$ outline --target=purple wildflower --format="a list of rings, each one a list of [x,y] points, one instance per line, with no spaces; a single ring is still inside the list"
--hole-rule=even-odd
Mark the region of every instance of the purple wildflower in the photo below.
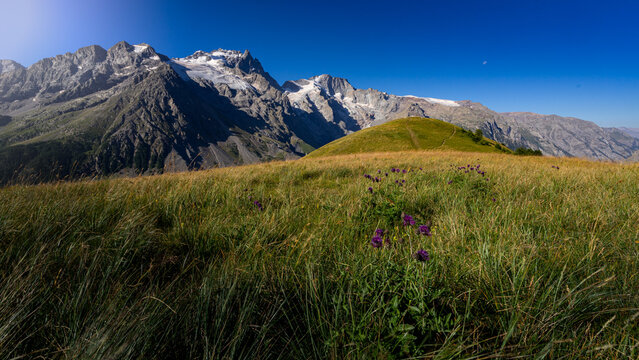
[[[373,188],[371,187],[369,187],[368,190],[370,193],[373,193]]]
[[[383,241],[381,237],[377,235],[373,237],[371,241],[371,246],[373,246],[375,248],[379,248],[383,245]]]
[[[385,232],[385,230],[383,229],[378,228],[377,230],[376,228],[376,232],[375,232],[377,236],[382,236]]]
[[[415,225],[415,222],[412,216],[408,215],[404,215],[403,218],[403,225],[406,226],[410,226]]]
[[[257,200],[253,202],[256,207],[261,211],[263,210],[262,204],[258,201]]]
[[[417,261],[429,261],[430,259],[430,255],[427,250],[422,249],[421,250],[417,250],[417,251],[414,256]]]
[[[385,173],[385,176],[388,177],[388,173]]]
[[[492,198],[492,201],[495,202],[496,202],[496,198]]]
[[[407,172],[405,168],[403,171],[402,169],[402,173],[406,174],[405,173]]]
[[[433,235],[432,234],[429,226],[427,225],[420,225],[418,228],[418,234],[424,235],[429,237]]]
[[[451,180],[449,181],[448,182],[449,185],[453,183],[453,181]]]
[[[414,255],[415,259],[422,262],[428,261],[430,260],[430,256],[428,252],[422,249],[419,249]]]

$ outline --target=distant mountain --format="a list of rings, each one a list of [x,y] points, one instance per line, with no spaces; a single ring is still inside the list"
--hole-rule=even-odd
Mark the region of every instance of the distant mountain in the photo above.
[[[631,136],[635,138],[639,139],[639,128],[635,128],[619,127],[618,129]]]
[[[639,150],[639,141],[626,134],[607,131],[593,123],[575,118],[527,113],[497,113],[480,104],[469,101],[457,101],[409,96],[397,96],[371,89],[363,90],[354,88],[347,80],[326,75],[321,75],[312,78],[286,82],[283,86],[292,104],[300,114],[319,117],[328,122],[337,124],[346,133],[406,116],[430,117],[441,119],[470,130],[480,129],[490,138],[503,143],[511,148],[524,147],[542,150],[545,154],[559,156],[572,156],[611,160],[620,160],[631,156],[634,151]]]
[[[307,157],[316,157],[371,152],[387,152],[421,150],[451,150],[475,152],[512,153],[508,149],[495,142],[474,134],[459,127],[440,120],[420,117],[409,117],[390,121],[380,125],[374,126],[355,132],[333,141],[310,153]]]
[[[20,69],[24,69],[24,67],[20,64],[14,61],[10,60],[0,60],[0,74],[7,72],[11,72]]]
[[[279,159],[295,159],[347,134],[395,119],[411,116],[438,118],[470,130],[482,129],[486,136],[514,148],[521,146],[540,149],[546,154],[616,160],[626,158],[639,149],[639,141],[621,130],[604,130],[592,123],[577,119],[524,113],[499,114],[478,103],[394,95],[371,89],[356,89],[345,79],[324,75],[278,84],[248,51],[217,50],[209,52],[199,51],[184,58],[169,59],[146,44],[133,45],[121,42],[106,50],[98,46],[83,47],[75,52],[44,59],[26,68],[11,60],[0,60],[0,183],[11,181],[38,181],[66,177],[145,173],[216,167]]]
[[[0,182],[15,180],[37,181],[69,176],[75,177],[124,173],[156,172],[215,167],[277,159],[298,158],[311,148],[290,129],[311,133],[296,117],[280,87],[248,52],[219,50],[208,53],[199,52],[182,59],[170,59],[158,53],[148,45],[131,45],[122,41],[108,50],[92,45],[76,52],[42,60],[26,69],[19,67],[0,76]]]

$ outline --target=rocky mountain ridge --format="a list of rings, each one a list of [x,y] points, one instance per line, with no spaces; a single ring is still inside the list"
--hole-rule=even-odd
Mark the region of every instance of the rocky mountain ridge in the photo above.
[[[639,138],[639,128],[632,128],[624,127],[620,127],[616,129],[618,129],[631,136],[635,138]]]
[[[566,156],[583,156],[611,160],[626,158],[639,149],[639,141],[620,130],[602,129],[594,124],[579,119],[523,113],[499,114],[478,103],[393,95],[373,89],[357,89],[345,79],[326,75],[286,82],[280,86],[250,53],[230,50],[198,51],[188,57],[169,59],[146,44],[132,45],[121,41],[107,50],[95,45],[82,48],[74,52],[40,60],[27,68],[8,60],[0,60],[0,183],[11,181],[47,180],[61,177],[98,176],[120,173],[147,173],[226,166],[278,159],[294,159],[346,134],[401,117],[416,116],[437,118],[471,130],[482,129],[485,135],[512,147],[522,146],[541,149],[546,154]]]
[[[403,117],[417,116],[441,119],[470,130],[480,129],[490,138],[503,143],[512,148],[525,147],[542,150],[545,154],[557,156],[574,156],[608,160],[622,160],[632,155],[639,147],[637,140],[622,131],[614,129],[604,129],[591,122],[575,118],[521,112],[517,113],[497,113],[479,103],[410,96],[398,96],[372,89],[362,90],[354,87],[345,79],[331,77],[330,75],[322,75],[311,78],[285,82],[283,86],[293,106],[298,112],[310,116],[317,111],[326,121],[337,123],[346,133]]]

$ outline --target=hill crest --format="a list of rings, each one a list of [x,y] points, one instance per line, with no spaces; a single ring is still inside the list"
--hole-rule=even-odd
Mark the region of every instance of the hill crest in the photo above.
[[[413,150],[453,150],[473,152],[500,153],[504,152],[510,153],[509,149],[497,142],[472,133],[452,124],[436,119],[420,117],[408,117],[394,120],[378,125],[366,128],[336,140],[310,153],[307,157],[314,157],[373,152],[389,152]]]

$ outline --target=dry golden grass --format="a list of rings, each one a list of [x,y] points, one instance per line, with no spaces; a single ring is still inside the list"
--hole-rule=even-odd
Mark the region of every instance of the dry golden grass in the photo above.
[[[136,178],[0,188],[0,309],[0,359],[36,353],[44,357],[93,358],[271,358],[374,358],[378,357],[475,358],[527,356],[557,358],[638,358],[639,342],[639,166],[576,159],[439,151],[425,151],[347,155]],[[418,225],[431,223],[432,237],[419,235],[402,224],[402,213],[413,215]],[[376,249],[369,244],[376,228],[385,229],[392,246]],[[412,257],[419,248],[429,251],[432,260],[422,263]],[[485,175],[457,168],[478,165]],[[391,168],[407,169],[407,174],[390,172]],[[374,183],[364,173],[383,178]]]

